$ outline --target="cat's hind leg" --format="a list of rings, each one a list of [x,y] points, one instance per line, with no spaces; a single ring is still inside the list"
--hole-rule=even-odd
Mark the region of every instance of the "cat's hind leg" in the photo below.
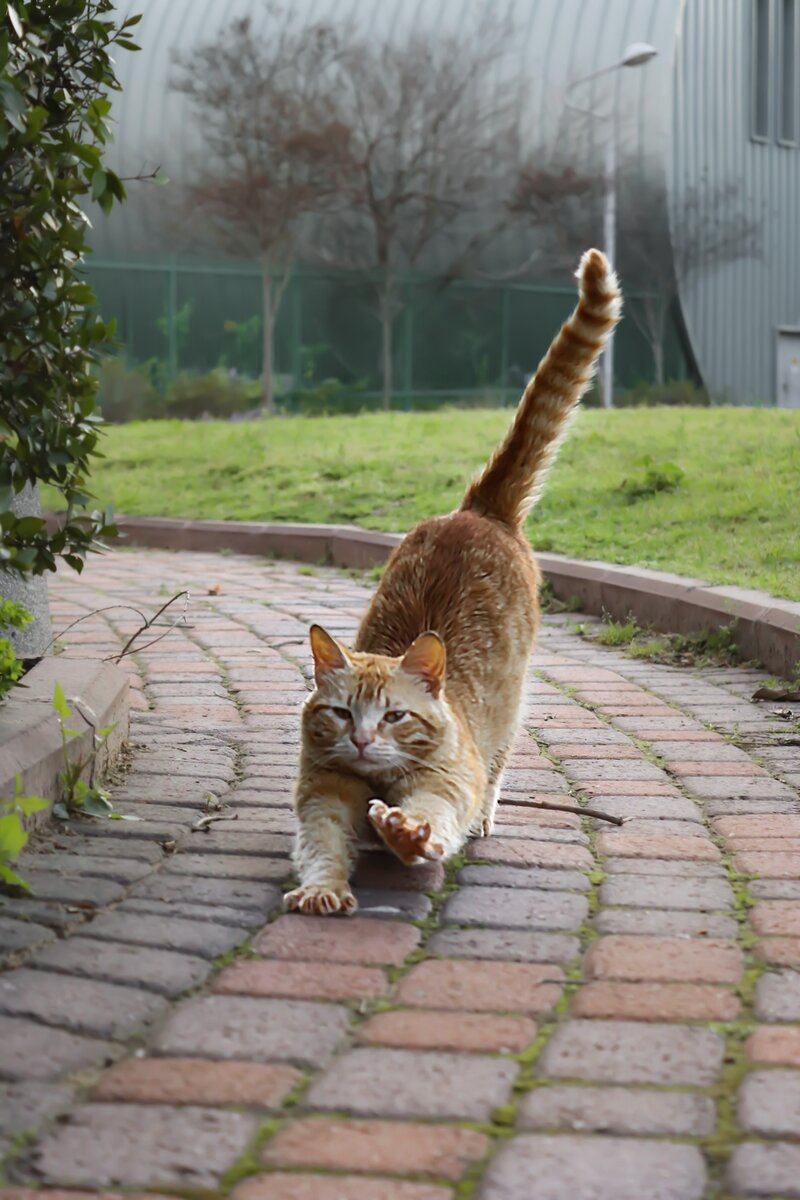
[[[317,780],[310,795],[299,794],[296,800],[299,828],[294,849],[293,860],[299,881],[298,886],[284,897],[285,910],[317,915],[350,914],[356,910],[357,902],[348,881],[355,854],[359,825],[363,825],[369,789],[358,781],[329,776],[323,781]]]
[[[502,777],[508,752],[508,747],[504,746],[496,752],[490,768],[481,811],[479,818],[475,823],[474,832],[477,836],[488,836],[493,832],[496,811],[499,798]]]

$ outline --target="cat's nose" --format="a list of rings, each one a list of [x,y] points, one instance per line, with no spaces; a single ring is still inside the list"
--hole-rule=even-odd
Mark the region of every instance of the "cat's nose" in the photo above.
[[[365,748],[370,744],[371,739],[355,733],[351,734],[351,740],[357,749],[360,756],[363,756]]]

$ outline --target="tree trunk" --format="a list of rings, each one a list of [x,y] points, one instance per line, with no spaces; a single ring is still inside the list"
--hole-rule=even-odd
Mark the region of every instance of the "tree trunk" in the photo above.
[[[262,265],[262,303],[263,311],[262,334],[263,361],[262,380],[262,402],[264,411],[273,415],[275,411],[274,393],[273,360],[274,309],[272,294],[272,280],[269,263],[265,261]]]
[[[664,375],[664,349],[663,338],[655,338],[652,344],[652,348],[654,363],[655,384],[660,385],[665,382]]]
[[[663,296],[656,302],[649,298],[645,304],[646,324],[648,337],[654,361],[654,381],[656,385],[664,384],[664,348],[666,333],[666,322],[668,305],[664,304]]]
[[[48,602],[48,589],[45,575],[22,575],[0,569],[0,599],[11,600],[24,606],[35,620],[24,630],[8,629],[1,635],[8,638],[19,657],[36,658],[44,654],[51,642],[52,632]],[[41,516],[41,509],[38,488],[26,484],[22,491],[12,497],[11,508],[16,517]]]

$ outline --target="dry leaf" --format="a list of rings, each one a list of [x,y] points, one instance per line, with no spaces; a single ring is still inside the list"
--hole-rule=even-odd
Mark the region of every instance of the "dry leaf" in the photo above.
[[[782,689],[774,689],[766,687],[761,687],[751,696],[752,700],[786,701],[792,703],[800,703],[800,691],[796,690]]]
[[[222,591],[221,585],[215,584],[208,588],[208,595],[220,595]]]

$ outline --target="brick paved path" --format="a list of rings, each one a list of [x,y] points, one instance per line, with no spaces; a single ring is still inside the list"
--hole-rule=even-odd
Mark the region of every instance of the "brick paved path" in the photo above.
[[[235,1200],[692,1200],[704,1196],[800,1197],[800,758],[788,725],[746,699],[762,675],[746,671],[682,671],[643,663],[580,640],[562,618],[547,618],[528,688],[525,721],[506,778],[496,836],[469,846],[464,861],[410,872],[373,854],[358,872],[360,915],[348,921],[279,915],[292,830],[289,797],[311,619],[349,638],[368,595],[368,586],[338,573],[230,557],[127,551],[93,563],[84,579],[64,576],[53,589],[56,627],[91,609],[124,602],[151,612],[179,587],[192,590],[188,627],[135,657],[132,766],[113,794],[118,810],[140,820],[83,824],[55,833],[21,863],[37,898],[0,901],[0,940],[12,968],[0,976],[0,1150],[5,1156],[3,1197],[91,1195],[122,1189],[168,1196],[233,1194]],[[115,609],[80,624],[66,641],[83,653],[111,653],[139,620]],[[623,829],[523,806],[526,799],[570,794],[628,819]],[[209,833],[190,832],[210,791],[231,807]]]

